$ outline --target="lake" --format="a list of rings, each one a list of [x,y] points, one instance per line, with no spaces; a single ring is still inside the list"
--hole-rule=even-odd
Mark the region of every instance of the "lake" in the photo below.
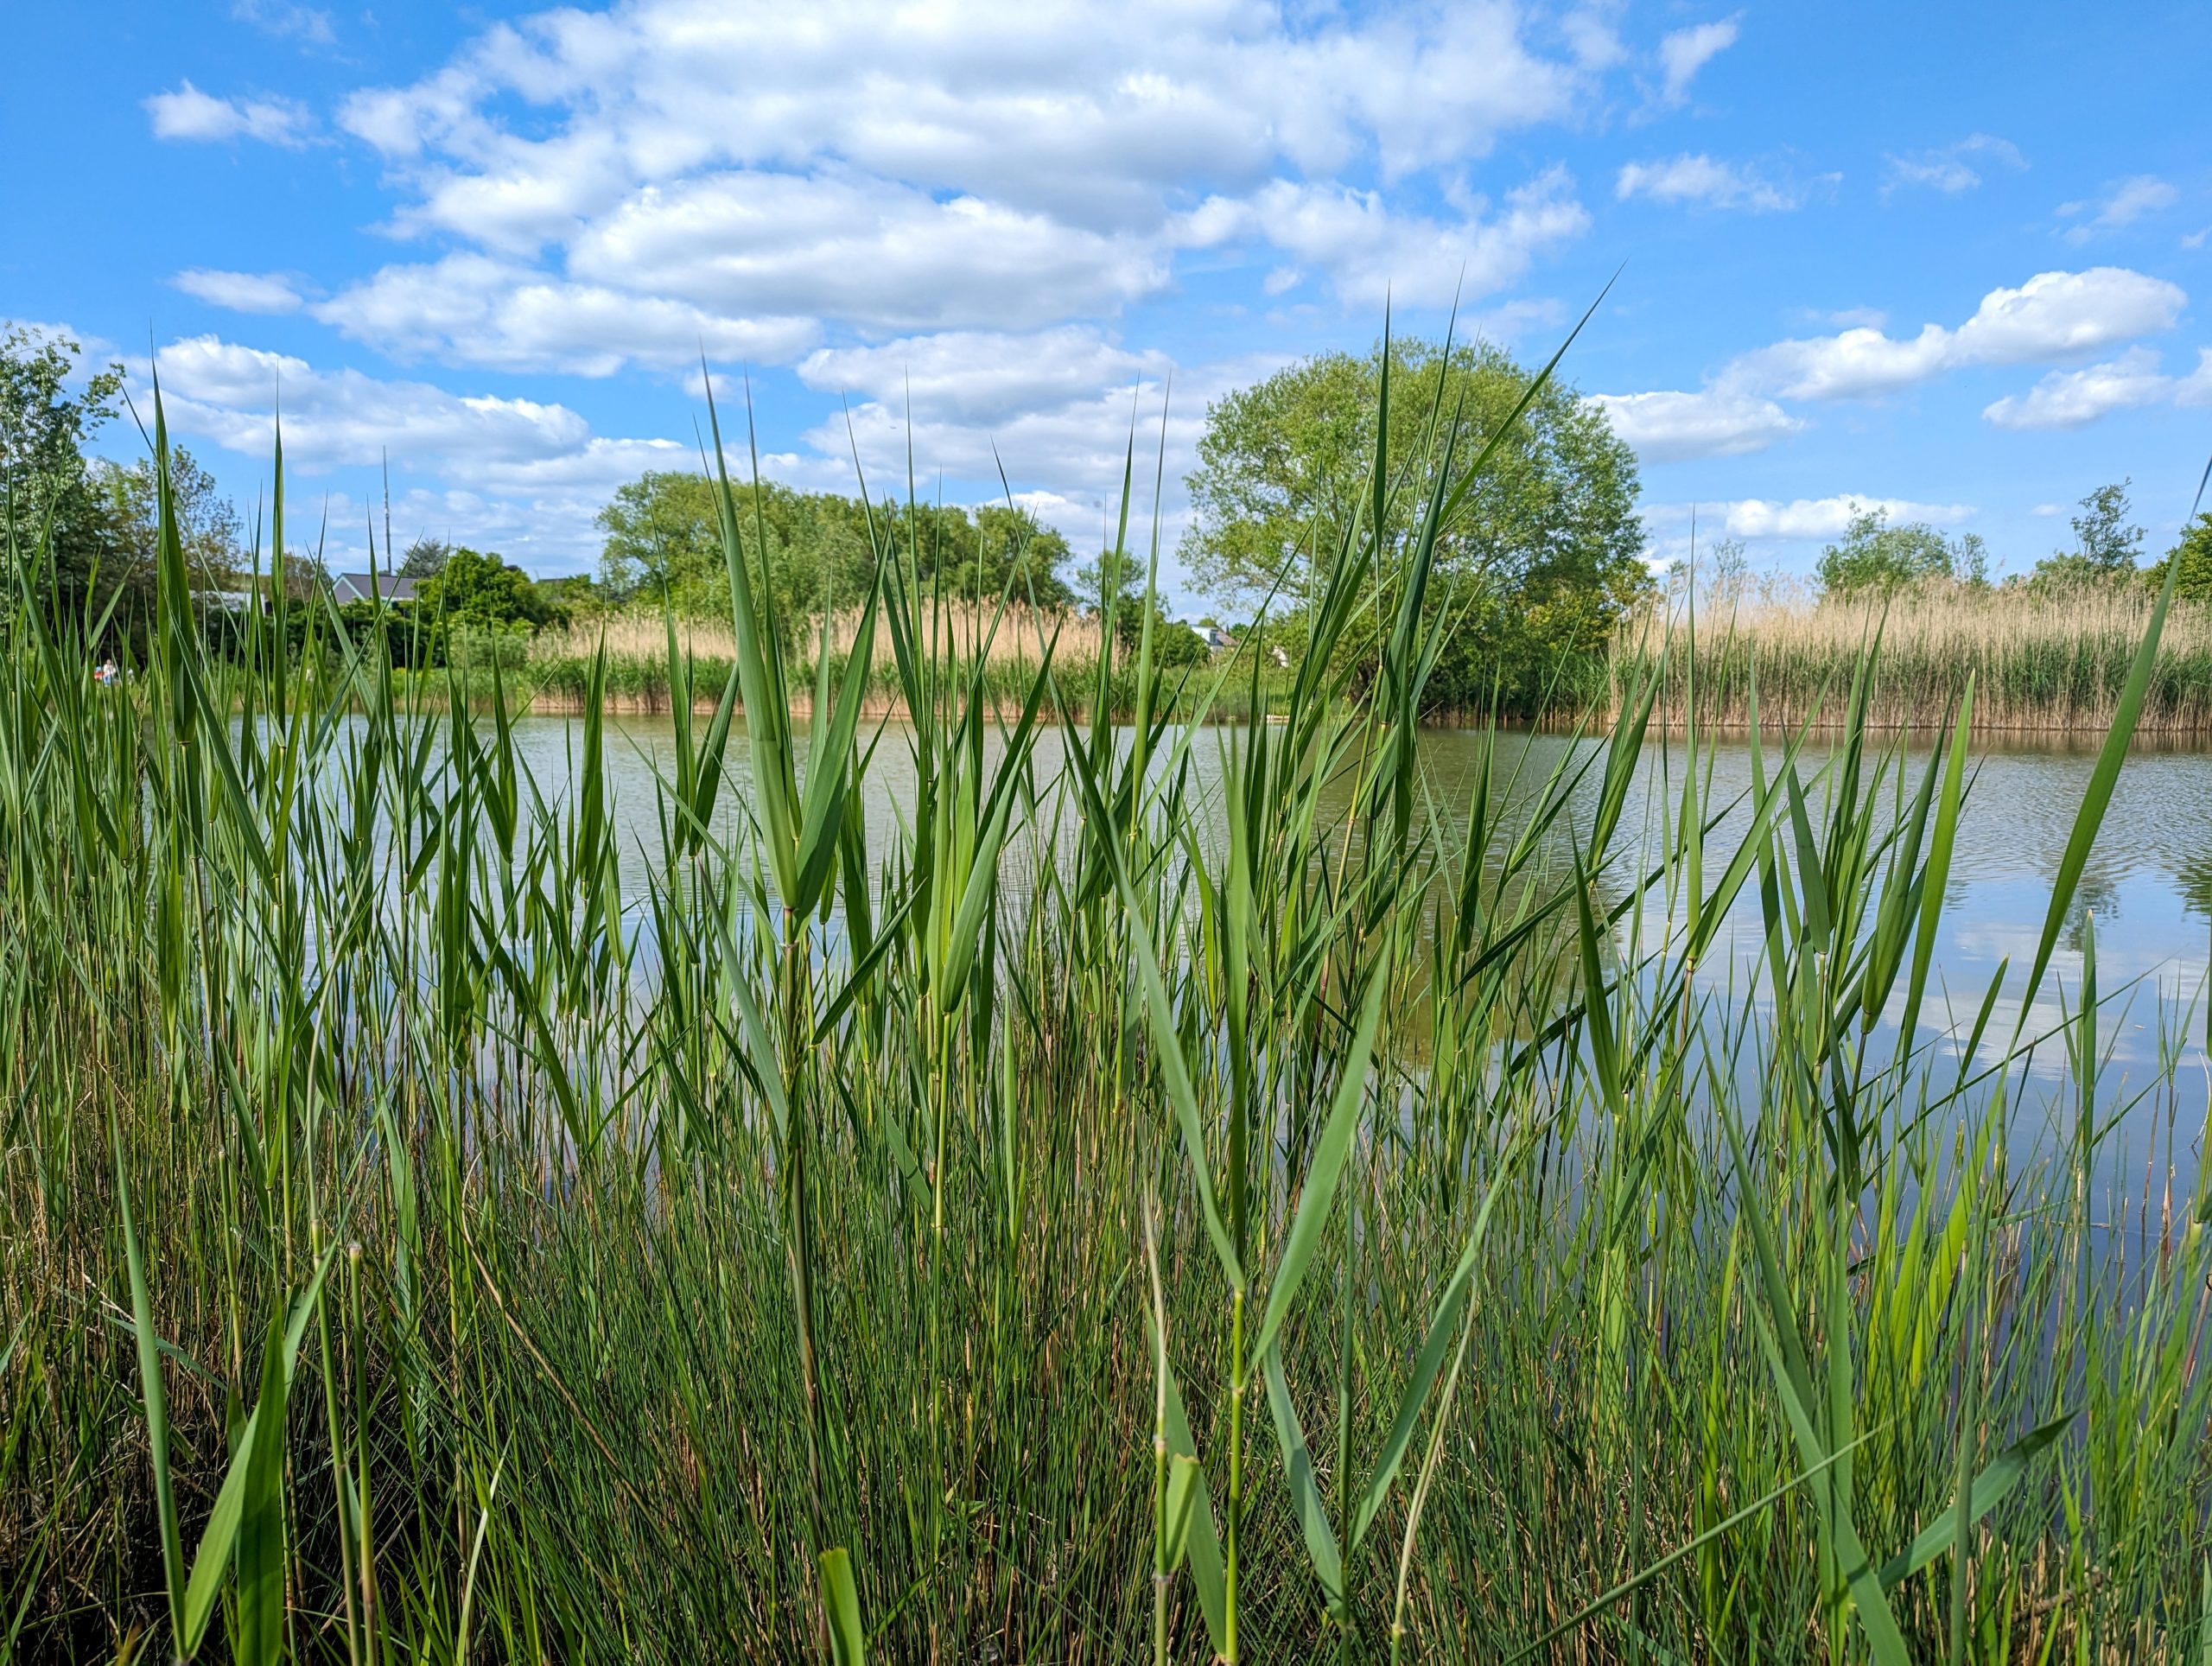
[[[2207,1111],[2206,978],[2212,963],[2212,751],[2145,747],[2134,751],[2122,773],[2051,968],[2028,1018],[2031,1035],[2055,1028],[2078,992],[2084,935],[2093,915],[2107,1062],[2099,1093],[2115,1108],[2156,1076],[2162,1046],[2182,1054],[2173,1094],[2137,1104],[2117,1128],[2111,1160],[2139,1166],[2174,1120],[2177,1160],[2192,1173]],[[2095,760],[2098,736],[2071,742],[1980,741],[1955,855],[1924,1021],[1947,1028],[1946,999],[1961,1027],[1969,1024],[1999,965],[2009,960],[2008,990],[1996,1003],[1988,1051],[2001,1046],[2018,1014],[2017,994],[2041,935],[2052,884]],[[623,830],[625,899],[641,900],[658,844],[653,761],[671,755],[673,728],[666,717],[607,717],[606,764],[616,823]],[[1616,842],[1624,849],[1657,834],[1684,763],[1681,740],[1650,740]],[[887,727],[868,774],[867,823],[876,855],[889,848],[895,811],[911,800],[913,777],[902,729]],[[581,720],[547,716],[517,722],[518,750],[549,799],[569,792]],[[1470,731],[1434,728],[1424,739],[1423,764],[1439,810],[1464,816],[1481,740]],[[1736,898],[1717,953],[1700,976],[1718,991],[1759,953],[1764,933],[1755,883]],[[1519,758],[1525,779],[1539,780],[1574,744],[1563,736],[1513,733],[1499,741],[1500,780]],[[1711,804],[1727,804],[1749,792],[1751,748],[1739,739],[1700,743],[1711,757]],[[1193,737],[1194,801],[1204,814],[1218,815],[1220,759],[1238,732],[1223,728]],[[742,735],[732,736],[731,788],[717,819],[729,830],[750,769]],[[1810,795],[1828,750],[1818,735],[1807,743],[1802,767]],[[1048,730],[1036,751],[1040,783],[1058,766],[1058,736]],[[2054,1038],[2030,1074],[2056,1079],[2065,1052]],[[1910,744],[1903,752],[1910,785],[1916,785],[1929,752]],[[1730,849],[1747,815],[1739,810],[1712,836]],[[1035,846],[1010,852],[1009,862],[1038,860]],[[1771,741],[1765,750],[1770,773],[1780,749]]]

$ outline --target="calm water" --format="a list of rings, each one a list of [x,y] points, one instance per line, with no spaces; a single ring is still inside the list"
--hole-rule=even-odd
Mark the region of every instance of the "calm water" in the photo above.
[[[2181,1159],[2191,1171],[2206,1110],[2205,990],[2212,950],[2212,752],[2142,749],[2124,769],[2056,957],[2028,1021],[2031,1035],[2056,1026],[2078,988],[2084,932],[2093,914],[2100,989],[2107,1002],[2100,1032],[2112,1052],[2099,1091],[2115,1108],[2155,1074],[2163,1030],[2184,1059],[2174,1101],[2144,1104],[2123,1123],[2113,1157],[2140,1165],[2172,1113],[2177,1119]],[[2001,961],[2012,966],[1989,1032],[2009,1037],[2018,1012],[2017,993],[2039,941],[2054,878],[2095,760],[2094,747],[1984,745],[1962,819],[1936,952],[1927,1021],[1942,1026],[1946,994],[1961,1027],[1969,1023]],[[625,831],[625,892],[639,896],[658,845],[653,761],[669,757],[673,731],[665,719],[609,719],[607,761],[618,823]],[[1652,741],[1622,823],[1621,844],[1656,839],[1682,765],[1679,742]],[[904,734],[887,732],[870,770],[867,811],[871,843],[880,855],[913,788]],[[550,798],[567,790],[580,724],[551,716],[518,722],[517,737],[541,789]],[[1465,808],[1478,752],[1473,734],[1439,729],[1427,741],[1424,760],[1436,804],[1447,810]],[[1197,736],[1192,752],[1199,815],[1218,814],[1217,781],[1227,730]],[[1539,781],[1569,745],[1560,736],[1508,736],[1500,746],[1500,776],[1525,747],[1524,777]],[[1713,747],[1713,803],[1726,803],[1751,786],[1749,747],[1723,741]],[[1755,886],[1747,886],[1731,912],[1728,946],[1739,965],[1758,954],[1763,933]],[[746,790],[746,747],[732,737],[733,793],[724,803],[725,821]],[[2063,1063],[2063,1044],[2049,1042],[2035,1074],[2055,1081]],[[1058,736],[1046,734],[1038,750],[1040,785],[1056,768]],[[1808,743],[1802,767],[1809,785],[1827,754],[1820,741]],[[1909,780],[1916,785],[1926,751],[1906,752]],[[1716,956],[1711,982],[1725,984],[1728,971]],[[1725,824],[1714,838],[1725,849],[1733,838]]]

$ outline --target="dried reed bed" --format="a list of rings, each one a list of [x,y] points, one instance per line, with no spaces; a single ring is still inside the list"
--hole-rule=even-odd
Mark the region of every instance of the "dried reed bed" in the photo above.
[[[684,677],[694,710],[709,713],[718,702],[735,662],[736,644],[729,620],[677,619],[673,624],[679,665],[671,675],[668,620],[645,612],[626,612],[544,633],[532,642],[521,670],[533,710],[548,714],[581,711],[594,656],[605,645],[607,709],[626,713],[664,714],[674,706]],[[940,657],[972,668],[980,646],[987,691],[1008,694],[1015,708],[1041,658],[1040,645],[1052,644],[1055,665],[1084,676],[1098,658],[1103,624],[1096,615],[1056,614],[1014,606],[995,618],[995,609],[959,605],[923,614]],[[880,616],[875,627],[868,705],[872,715],[902,712],[891,624]],[[792,696],[796,709],[806,709],[822,637],[818,621],[809,621],[789,645],[793,662]],[[828,645],[838,660],[849,653],[861,616],[857,609],[831,615]]]
[[[1630,616],[1616,634],[1609,666],[1611,703],[1663,654],[1668,664],[1664,707],[1679,722],[1693,670],[1700,716],[1725,728],[1748,724],[1754,681],[1761,722],[1798,724],[1816,714],[1822,728],[1842,723],[1854,674],[1878,640],[1882,675],[1872,690],[1869,724],[1885,730],[1936,727],[1974,675],[1978,730],[2017,733],[2101,732],[2108,727],[2156,598],[2134,588],[2042,597],[2018,590],[1930,589],[1887,600],[1820,601],[1780,585],[1755,592],[1700,597],[1694,621],[1678,596]],[[2167,620],[2139,731],[2176,738],[2212,737],[2212,607],[2177,602]]]

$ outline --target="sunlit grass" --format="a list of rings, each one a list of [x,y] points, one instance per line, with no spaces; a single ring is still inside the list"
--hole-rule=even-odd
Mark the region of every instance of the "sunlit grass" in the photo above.
[[[1796,724],[1820,706],[1840,722],[1842,694],[1878,640],[1882,670],[1867,715],[1876,729],[1934,728],[1974,677],[1980,726],[1985,732],[2101,734],[2112,726],[2125,680],[2158,597],[2138,585],[2051,594],[1932,586],[1896,596],[1820,601],[1802,595],[1719,595],[1702,597],[1695,623],[1697,678],[1704,720],[1739,728],[1747,722],[1754,677],[1762,709],[1770,722]],[[2137,728],[2145,734],[2202,738],[2212,734],[2212,606],[2176,603],[2166,622],[2158,662]],[[1617,688],[1630,689],[1651,672],[1662,645],[1672,644],[1669,709],[1679,712],[1688,663],[1688,615],[1680,600],[1625,618],[1616,633],[1611,663]]]

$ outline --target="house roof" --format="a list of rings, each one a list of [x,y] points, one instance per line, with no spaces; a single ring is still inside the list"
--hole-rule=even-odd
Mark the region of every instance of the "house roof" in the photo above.
[[[373,600],[380,595],[383,600],[391,602],[410,602],[416,599],[416,580],[410,576],[363,572],[340,574],[333,583],[334,597],[340,603]]]

